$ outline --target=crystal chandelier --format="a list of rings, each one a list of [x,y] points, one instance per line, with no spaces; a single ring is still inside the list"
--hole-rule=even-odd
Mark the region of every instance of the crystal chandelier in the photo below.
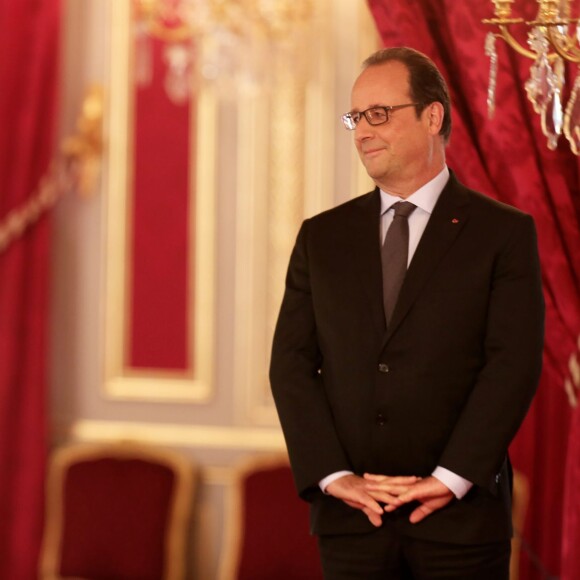
[[[533,60],[530,70],[530,76],[525,85],[527,95],[535,110],[541,117],[542,130],[548,141],[548,148],[552,150],[556,149],[559,137],[563,132],[574,155],[580,155],[580,74],[576,74],[575,81],[570,91],[567,91],[565,63],[580,65],[580,26],[578,18],[572,16],[572,0],[537,0],[538,10],[536,18],[531,21],[526,21],[522,18],[512,17],[512,5],[515,0],[492,0],[495,7],[495,17],[482,22],[494,27],[494,31],[489,32],[486,38],[485,51],[490,58],[490,76],[487,101],[489,118],[493,116],[495,105],[495,93],[498,57],[495,44],[496,38],[501,38],[519,54]],[[527,47],[514,36],[513,31],[523,26],[527,27]],[[569,92],[567,104],[563,104],[564,92]]]
[[[163,57],[167,67],[164,84],[167,95],[176,103],[186,102],[201,82],[211,82],[226,95],[263,88],[267,83],[268,63],[275,57],[282,55],[288,67],[295,67],[304,60],[304,51],[298,48],[304,45],[301,37],[312,14],[312,0],[134,0],[135,43],[136,47],[135,66],[137,84],[145,85],[151,82],[153,71],[153,40],[162,41]]]

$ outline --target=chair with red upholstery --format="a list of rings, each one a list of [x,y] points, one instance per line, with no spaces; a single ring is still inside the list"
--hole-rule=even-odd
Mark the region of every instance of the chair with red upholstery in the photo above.
[[[298,498],[286,454],[266,457],[251,458],[239,466],[236,470],[225,518],[228,529],[220,571],[220,580],[286,580],[290,579],[311,580],[323,579],[316,539],[309,534],[309,524],[308,505]]]
[[[56,450],[50,458],[46,497],[47,503],[45,528],[40,566],[40,579],[45,580],[69,579],[112,580],[182,580],[185,575],[185,550],[193,488],[193,467],[190,461],[175,452],[154,446],[127,442],[96,444],[77,444]]]

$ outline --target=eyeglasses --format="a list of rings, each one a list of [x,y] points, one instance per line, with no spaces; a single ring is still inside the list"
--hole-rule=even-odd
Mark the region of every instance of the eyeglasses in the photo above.
[[[390,119],[391,111],[408,107],[416,107],[421,105],[418,103],[410,103],[408,104],[404,104],[392,106],[375,106],[361,112],[354,111],[344,114],[341,118],[344,125],[347,130],[354,130],[360,121],[363,115],[371,126],[375,126],[387,123]]]

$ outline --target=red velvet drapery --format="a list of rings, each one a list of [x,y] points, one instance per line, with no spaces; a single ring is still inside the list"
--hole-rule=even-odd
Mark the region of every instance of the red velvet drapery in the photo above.
[[[425,52],[439,65],[449,83],[453,102],[453,133],[448,152],[448,163],[466,184],[502,201],[518,207],[534,216],[538,231],[547,311],[544,371],[538,394],[527,418],[512,446],[511,453],[515,466],[528,476],[531,483],[531,497],[526,523],[520,577],[527,580],[559,576],[566,580],[580,577],[580,562],[577,548],[580,544],[580,408],[572,411],[564,391],[570,357],[577,353],[580,328],[580,183],[578,159],[569,150],[563,138],[557,151],[551,153],[541,132],[539,119],[527,100],[523,86],[528,76],[531,62],[516,55],[498,40],[499,66],[497,90],[497,110],[493,121],[488,120],[486,107],[489,61],[484,52],[486,28],[480,21],[493,15],[492,2],[459,2],[455,0],[369,0],[370,7],[385,45],[406,45]],[[532,20],[537,10],[537,3],[516,0],[513,10]]]
[[[46,350],[46,331],[48,295],[49,220],[43,218],[0,254],[0,579],[29,580],[37,577],[36,567],[41,534],[46,436],[45,414]],[[0,0],[0,225],[11,210],[22,206],[36,188],[40,178],[46,171],[53,144],[53,139],[59,18],[59,0]]]

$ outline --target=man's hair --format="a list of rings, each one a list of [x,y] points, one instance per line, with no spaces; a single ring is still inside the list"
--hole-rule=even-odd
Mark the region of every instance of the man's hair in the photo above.
[[[416,110],[418,117],[429,104],[440,101],[444,109],[444,117],[439,134],[443,137],[446,144],[449,140],[452,126],[450,97],[446,82],[433,61],[426,55],[414,49],[406,47],[391,47],[379,50],[367,58],[363,63],[363,69],[392,61],[398,61],[405,65],[409,72],[410,96],[413,102],[421,104]]]

